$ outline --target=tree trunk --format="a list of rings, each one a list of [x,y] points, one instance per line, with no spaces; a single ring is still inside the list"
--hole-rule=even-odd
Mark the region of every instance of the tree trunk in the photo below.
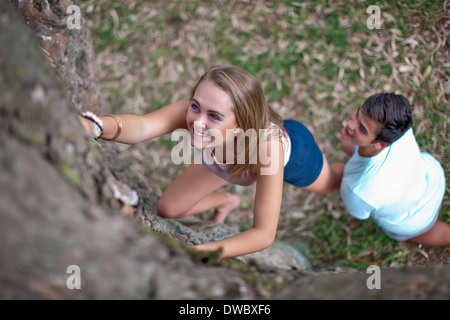
[[[70,101],[78,111],[89,110],[98,114],[103,114],[109,111],[101,94],[96,71],[95,58],[90,31],[82,15],[80,15],[80,29],[73,28],[70,18],[75,16],[75,11],[67,10],[70,5],[77,5],[79,1],[64,0],[54,1],[44,0],[40,1],[28,0],[10,0],[23,15],[27,24],[32,28],[34,35],[41,39],[40,46],[51,61],[59,78],[67,92]]]
[[[169,246],[157,240],[140,220],[127,217],[120,213],[119,199],[113,190],[126,190],[127,186],[116,180],[103,158],[98,146],[85,135],[61,85],[39,48],[39,44],[8,2],[0,1],[0,136],[0,287],[0,298],[7,299],[116,299],[161,299],[242,297],[240,287],[247,285],[240,278],[203,265],[199,266],[178,246]],[[80,289],[72,286],[80,283]]]

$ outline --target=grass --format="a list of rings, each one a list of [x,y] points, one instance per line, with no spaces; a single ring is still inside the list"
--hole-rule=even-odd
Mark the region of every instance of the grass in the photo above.
[[[198,78],[209,66],[222,63],[240,66],[255,74],[263,84],[268,100],[285,117],[301,121],[312,131],[319,145],[331,162],[348,160],[338,146],[336,135],[342,128],[342,123],[369,95],[382,91],[403,93],[414,106],[414,129],[419,145],[442,162],[448,182],[450,173],[449,127],[450,83],[449,46],[449,8],[444,12],[444,1],[402,1],[392,2],[370,1],[245,1],[149,1],[137,0],[121,1],[82,1],[82,10],[92,31],[104,95],[115,113],[147,113],[187,95]],[[364,270],[371,264],[382,266],[401,266],[449,262],[449,248],[423,248],[389,239],[373,221],[356,221],[347,214],[338,193],[325,196],[314,195],[286,184],[278,234],[278,238],[296,245],[317,269],[354,268]],[[167,137],[132,147],[127,152],[140,155],[131,161],[130,168],[142,171],[154,192],[159,196],[184,167],[170,164],[170,144]],[[228,186],[229,190],[241,194],[242,209],[228,217],[227,224],[246,226],[251,224],[253,189]],[[379,5],[382,13],[381,29],[368,29],[366,8],[371,4]],[[450,223],[450,190],[447,186],[440,219]]]

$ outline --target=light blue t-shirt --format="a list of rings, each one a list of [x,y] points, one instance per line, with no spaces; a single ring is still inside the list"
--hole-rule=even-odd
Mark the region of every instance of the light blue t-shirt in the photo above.
[[[359,148],[355,147],[355,152],[345,167],[340,192],[347,210],[351,215],[358,219],[367,219],[371,216],[381,228],[391,237],[400,241],[409,239],[425,232],[433,226],[438,216],[445,190],[445,176],[440,163],[429,154],[420,150],[413,133],[412,127],[396,141],[373,157],[363,157],[358,154]]]

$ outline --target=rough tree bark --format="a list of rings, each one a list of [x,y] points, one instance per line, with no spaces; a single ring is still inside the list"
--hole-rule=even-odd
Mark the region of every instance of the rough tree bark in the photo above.
[[[98,146],[83,133],[66,93],[39,48],[39,43],[8,3],[0,1],[0,125],[0,266],[0,298],[41,299],[130,299],[231,298],[242,297],[245,282],[239,277],[199,265],[180,249],[172,249],[159,241],[136,221],[121,215],[112,190],[117,181],[103,160]],[[72,265],[80,266],[81,273],[81,290],[69,290],[65,283],[68,279],[67,268]]]
[[[328,274],[289,270],[260,263],[231,264],[223,263],[203,264],[176,242],[158,240],[148,226],[169,230],[181,238],[192,237],[184,224],[163,221],[154,214],[154,198],[142,192],[146,199],[140,208],[143,219],[129,218],[120,213],[121,203],[113,191],[119,186],[126,188],[105,163],[101,149],[84,134],[76,118],[78,105],[95,107],[101,99],[93,72],[95,68],[91,62],[88,67],[79,65],[90,59],[91,49],[71,48],[69,38],[62,47],[46,47],[57,64],[58,79],[39,49],[39,43],[12,6],[5,1],[0,2],[0,123],[0,298],[5,299],[244,299],[248,298],[297,299],[332,299],[449,298],[450,269],[449,265],[410,269],[382,269],[381,290],[369,290],[366,285],[368,275],[364,273]],[[30,7],[35,1],[18,1],[20,12],[32,12],[33,20],[46,24],[53,20],[59,28],[57,32],[45,26],[37,29],[64,35],[67,31],[61,29],[61,15],[54,16],[45,8]],[[81,289],[68,289],[67,282],[70,275],[67,271],[72,264],[80,267]],[[92,85],[84,86],[83,76],[92,77]],[[40,5],[49,3],[67,5],[67,1],[53,2],[39,1]]]
[[[78,111],[90,110],[99,114],[103,114],[109,111],[101,94],[96,72],[95,57],[89,28],[87,28],[83,15],[81,15],[81,29],[68,29],[68,19],[74,12],[67,8],[72,5],[77,5],[80,1],[62,0],[42,0],[38,1],[30,0],[10,0],[11,4],[15,5],[25,18],[27,23],[33,31],[35,36],[41,39],[40,45],[44,53],[48,55],[54,65],[56,72],[67,91],[71,102]]]

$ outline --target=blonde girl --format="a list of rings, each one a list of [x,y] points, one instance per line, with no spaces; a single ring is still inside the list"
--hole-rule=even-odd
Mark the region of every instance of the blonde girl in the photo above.
[[[193,247],[199,250],[211,251],[222,249],[221,258],[239,256],[262,250],[271,245],[275,238],[281,206],[283,180],[310,191],[324,194],[332,191],[339,187],[343,169],[343,164],[328,165],[327,161],[318,148],[311,134],[301,123],[291,120],[283,122],[278,114],[268,105],[260,82],[247,71],[231,66],[217,66],[208,70],[200,79],[192,91],[191,97],[173,103],[153,112],[143,115],[134,115],[126,114],[97,117],[90,114],[80,118],[86,131],[104,139],[130,144],[152,139],[179,129],[188,130],[193,147],[202,148],[203,162],[191,164],[175,180],[162,195],[157,206],[157,211],[160,216],[171,219],[183,217],[215,209],[212,220],[222,223],[229,212],[239,206],[239,196],[215,191],[228,183],[243,185],[256,184],[254,204],[254,220],[251,228],[227,239],[205,243]],[[235,142],[240,136],[244,136],[251,130],[266,133],[262,136],[258,133],[253,143],[241,145]],[[208,158],[214,161],[204,161]]]

